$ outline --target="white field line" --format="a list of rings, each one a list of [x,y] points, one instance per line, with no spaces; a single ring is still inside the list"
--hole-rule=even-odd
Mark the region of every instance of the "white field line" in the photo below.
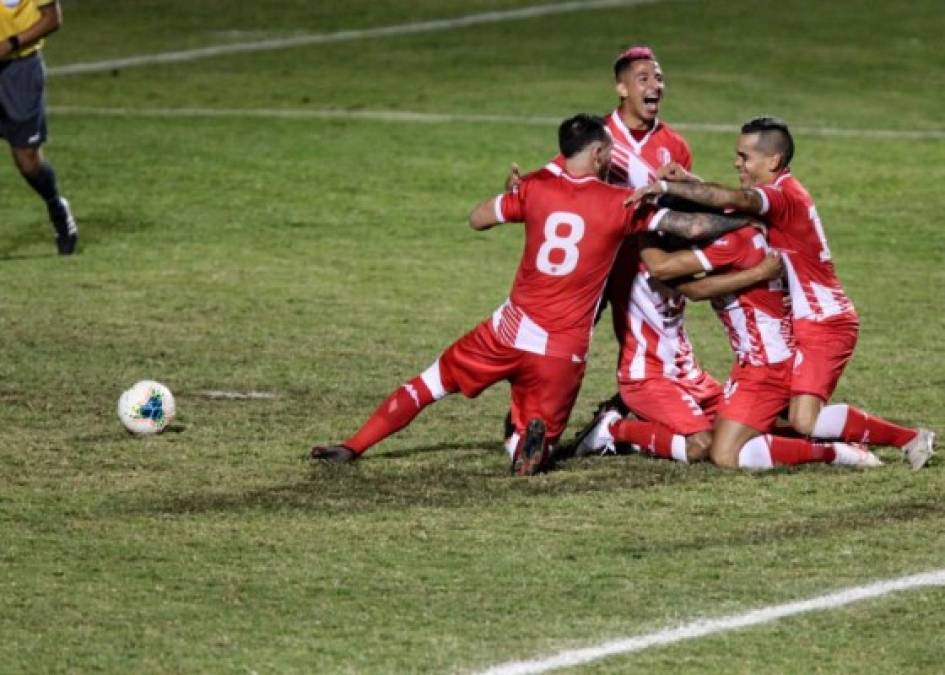
[[[197,392],[197,395],[205,398],[217,400],[273,400],[277,398],[276,394],[269,392],[265,392],[253,391],[243,392],[219,390],[206,390]]]
[[[556,126],[562,120],[549,116],[522,116],[491,114],[437,113],[379,110],[303,109],[271,109],[265,108],[243,109],[208,108],[124,108],[69,106],[51,106],[50,112],[60,115],[119,117],[192,118],[206,117],[211,118],[256,118],[314,120],[321,119],[433,124],[512,124],[532,126]],[[791,128],[794,135],[904,140],[945,140],[945,130],[931,129],[923,130],[868,129],[799,126]],[[734,134],[738,132],[740,126],[712,123],[673,123],[673,127],[682,131]]]
[[[687,640],[768,623],[784,618],[815,611],[834,609],[850,604],[902,591],[931,586],[945,586],[945,569],[933,571],[879,582],[864,586],[853,587],[806,600],[771,606],[736,615],[695,621],[678,627],[668,628],[651,633],[607,642],[588,648],[563,651],[550,657],[524,661],[509,662],[489,668],[481,675],[521,675],[542,673],[563,668],[578,666],[612,656],[638,652],[653,647],[668,645]]]
[[[494,11],[451,18],[408,23],[366,29],[337,31],[327,33],[305,34],[282,38],[213,46],[201,48],[135,56],[111,60],[76,63],[48,68],[48,74],[56,76],[108,72],[113,70],[154,64],[185,62],[233,54],[277,50],[296,47],[429,32],[436,32],[478,25],[520,20],[551,15],[657,3],[661,0],[585,0],[530,6],[512,10]]]

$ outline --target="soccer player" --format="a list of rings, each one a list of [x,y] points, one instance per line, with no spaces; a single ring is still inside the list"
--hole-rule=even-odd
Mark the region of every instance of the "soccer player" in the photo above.
[[[761,470],[777,466],[816,462],[865,466],[882,464],[872,453],[847,443],[814,443],[805,439],[787,438],[771,435],[776,419],[788,404],[791,394],[791,377],[795,354],[791,317],[781,279],[758,283],[729,295],[713,299],[712,303],[727,332],[736,359],[718,405],[709,454],[711,460],[719,466]],[[768,248],[763,234],[753,228],[740,228],[700,248],[668,252],[657,246],[647,246],[641,254],[650,269],[665,279],[725,269],[749,269],[764,259]],[[596,442],[625,442],[627,422],[604,418],[595,429]],[[676,442],[681,443],[683,438],[677,435]]]
[[[742,225],[745,219],[706,214],[646,210],[636,213],[622,206],[632,191],[605,184],[601,179],[609,166],[612,143],[601,118],[579,115],[564,121],[559,128],[559,148],[566,161],[563,168],[553,163],[523,179],[518,188],[480,203],[470,214],[470,226],[480,231],[508,221],[525,223],[525,245],[509,298],[487,319],[447,348],[426,371],[401,386],[384,400],[358,432],[339,445],[312,448],[311,459],[344,462],[354,460],[373,445],[409,424],[422,409],[448,394],[460,392],[471,398],[498,381],[509,380],[515,416],[513,423],[521,438],[513,456],[513,472],[527,476],[544,469],[551,448],[564,429],[582,381],[595,311],[619,245],[627,235],[653,228],[691,238],[713,236]]]
[[[846,404],[826,405],[855,349],[858,333],[858,317],[835,272],[825,232],[813,200],[802,184],[792,174],[790,165],[794,154],[794,141],[785,121],[770,117],[757,117],[743,125],[737,142],[734,166],[739,176],[739,189],[700,181],[687,174],[683,167],[670,167],[666,178],[635,190],[634,203],[668,194],[715,208],[732,209],[763,218],[768,227],[771,244],[782,252],[788,277],[798,351],[793,368],[789,420],[795,431],[808,436],[899,447],[915,470],[925,466],[934,452],[935,435],[927,429],[902,427]]]
[[[61,9],[58,0],[4,0],[0,5],[0,137],[5,138],[11,147],[14,163],[25,180],[44,201],[55,233],[58,252],[67,256],[75,251],[78,240],[77,226],[67,200],[60,195],[54,170],[44,157],[41,148],[47,137],[45,110],[45,68],[41,54],[44,37],[58,29],[62,21]]]

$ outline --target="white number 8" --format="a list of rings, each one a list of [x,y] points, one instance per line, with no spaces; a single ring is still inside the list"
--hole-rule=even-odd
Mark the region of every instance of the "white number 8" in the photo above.
[[[583,238],[585,230],[584,220],[577,214],[566,212],[553,212],[547,217],[544,228],[544,234],[545,240],[539,249],[536,260],[536,266],[539,271],[554,276],[564,276],[572,272],[577,265],[579,257],[579,251],[576,245]],[[557,250],[564,251],[564,259],[558,263],[553,263],[550,258],[551,252]],[[567,236],[560,236],[557,229],[562,225],[569,225]]]

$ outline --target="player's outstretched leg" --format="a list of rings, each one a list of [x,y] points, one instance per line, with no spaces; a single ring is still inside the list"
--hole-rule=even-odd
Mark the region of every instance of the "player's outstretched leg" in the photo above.
[[[318,461],[349,462],[358,458],[370,447],[405,427],[426,407],[437,400],[421,375],[412,379],[390,394],[377,408],[356,434],[338,445],[313,447],[310,453],[310,459]]]
[[[919,469],[926,465],[934,452],[935,434],[927,429],[904,427],[846,404],[834,404],[825,406],[818,415],[814,424],[811,435],[817,438],[831,439],[835,438],[854,443],[895,446],[901,449],[905,458],[914,469]]]
[[[738,466],[743,469],[754,471],[771,469],[777,466],[792,466],[807,463],[827,463],[837,465],[868,467],[879,466],[883,463],[872,453],[865,449],[852,444],[835,442],[831,443],[815,443],[803,439],[787,438],[766,434],[757,436],[744,444],[738,454]]]
[[[535,418],[528,423],[524,436],[520,441],[512,462],[511,470],[514,475],[523,476],[535,475],[544,469],[548,456],[546,440],[546,427],[542,420]]]

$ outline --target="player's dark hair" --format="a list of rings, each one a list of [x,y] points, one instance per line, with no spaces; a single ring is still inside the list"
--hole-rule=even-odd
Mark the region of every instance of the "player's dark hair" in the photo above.
[[[635,61],[640,60],[656,60],[655,54],[650,47],[643,45],[636,45],[623,50],[616,59],[613,67],[615,79],[619,80],[623,71]]]
[[[779,118],[763,116],[751,119],[741,127],[741,134],[760,133],[760,142],[764,151],[770,154],[778,153],[782,156],[777,170],[782,170],[789,166],[794,154],[795,147],[793,138],[785,121]]]
[[[597,116],[582,113],[563,121],[558,129],[559,149],[563,156],[569,158],[577,154],[594,141],[610,142],[610,137],[606,129],[603,119]]]

